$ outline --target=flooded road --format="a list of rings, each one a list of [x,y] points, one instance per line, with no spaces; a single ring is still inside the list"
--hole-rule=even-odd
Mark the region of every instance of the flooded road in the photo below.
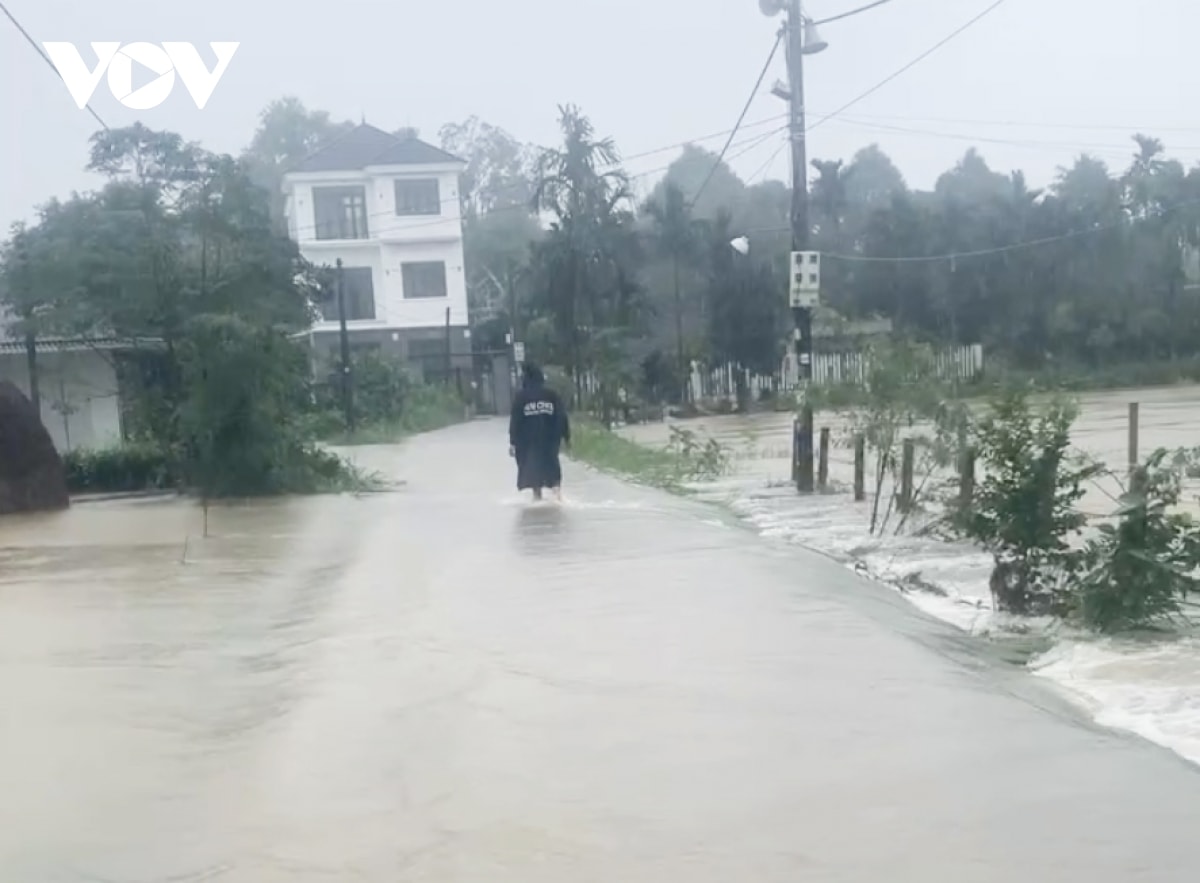
[[[362,462],[409,482],[402,492],[356,498],[309,498],[213,509],[207,539],[198,508],[175,501],[89,503],[62,514],[0,523],[0,879],[26,883],[192,881],[427,881],[462,883],[874,881],[1193,881],[1200,875],[1200,774],[1165,750],[1091,725],[1023,673],[981,657],[978,645],[826,558],[755,536],[706,508],[569,467],[567,504],[532,508],[515,497],[502,424],[485,421],[423,437],[402,448],[363,449]]]
[[[897,517],[877,536],[869,535],[873,462],[868,463],[868,502],[852,502],[853,463],[851,450],[837,444],[848,436],[844,416],[819,414],[817,426],[830,425],[835,443],[829,460],[835,493],[799,498],[790,484],[790,414],[761,414],[700,419],[679,425],[717,439],[735,455],[732,474],[697,488],[701,496],[729,507],[763,535],[818,549],[902,592],[904,597],[929,613],[969,632],[1012,638],[1015,630],[1026,643],[1029,632],[1051,649],[1030,661],[1031,670],[1058,685],[1099,722],[1142,735],[1200,764],[1200,626],[1188,632],[1102,639],[1045,622],[1014,621],[992,613],[988,582],[993,564],[990,556],[965,542],[947,542],[909,530],[896,533]],[[1111,518],[1118,505],[1128,453],[1128,404],[1140,403],[1140,455],[1144,458],[1158,448],[1195,448],[1200,442],[1200,386],[1176,387],[1090,393],[1078,397],[1080,412],[1072,430],[1072,449],[1112,471],[1087,484],[1080,508],[1093,525]],[[645,424],[623,430],[630,437],[654,447],[668,442],[668,424]],[[1200,518],[1200,479],[1186,480],[1180,508]],[[895,489],[889,480],[882,486],[882,513]]]

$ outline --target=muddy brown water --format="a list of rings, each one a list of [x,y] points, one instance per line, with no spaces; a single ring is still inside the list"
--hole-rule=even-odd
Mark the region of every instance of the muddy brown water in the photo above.
[[[213,509],[208,539],[197,506],[177,500],[108,501],[50,516],[0,521],[0,879],[33,883],[67,881],[413,881],[515,883],[714,881],[1192,881],[1200,877],[1200,774],[1165,751],[1091,725],[1022,673],[988,658],[970,641],[820,556],[764,541],[705,508],[568,467],[568,503],[533,507],[515,497],[502,424],[483,421],[417,439],[404,447],[359,450],[363,463],[409,481],[399,493],[247,503]]]

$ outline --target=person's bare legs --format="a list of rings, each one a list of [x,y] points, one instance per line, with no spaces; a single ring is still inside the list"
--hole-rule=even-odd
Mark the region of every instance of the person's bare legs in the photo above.
[[[561,486],[556,486],[551,489],[557,502],[561,503],[563,499],[562,494],[562,490]]]
[[[541,501],[543,498],[543,492],[541,488],[533,488],[532,491],[534,501]]]

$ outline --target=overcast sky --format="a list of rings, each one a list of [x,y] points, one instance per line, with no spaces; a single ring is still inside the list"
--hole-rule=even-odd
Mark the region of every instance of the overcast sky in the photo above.
[[[181,83],[162,107],[138,113],[122,107],[102,79],[92,104],[111,127],[135,122],[178,131],[214,150],[236,152],[249,140],[261,108],[279,95],[294,94],[311,107],[390,128],[411,124],[434,142],[439,125],[475,114],[527,141],[553,143],[557,103],[576,102],[630,156],[690,139],[717,150],[723,138],[700,139],[732,126],[771,47],[777,22],[760,14],[756,0],[363,0],[264,2],[217,0],[183,4],[152,0],[3,0],[37,41],[74,41],[92,64],[89,41],[190,41],[207,49],[207,40],[241,41],[241,47],[205,110],[198,111]],[[1200,13],[1197,0],[1010,0],[925,61],[809,136],[812,158],[845,157],[875,141],[894,158],[912,186],[927,187],[974,142],[998,171],[1023,168],[1036,186],[1050,182],[1056,168],[1084,149],[1120,167],[1132,152],[1129,136],[1139,129],[1163,138],[1171,153],[1190,164],[1200,160],[1200,68],[1192,60]],[[82,169],[95,122],[72,103],[64,85],[5,18],[0,18],[0,113],[6,122],[0,148],[0,224],[31,215],[39,202],[96,184]],[[892,0],[891,4],[822,29],[830,49],[806,61],[808,109],[813,122],[879,82],[991,4],[992,0]],[[743,178],[788,177],[781,120],[747,128],[730,154]],[[862,5],[866,0],[811,0],[804,11],[818,20]],[[784,113],[784,104],[763,90],[746,119],[751,124]],[[669,150],[629,161],[645,183],[674,156]],[[766,82],[785,75],[781,54]]]

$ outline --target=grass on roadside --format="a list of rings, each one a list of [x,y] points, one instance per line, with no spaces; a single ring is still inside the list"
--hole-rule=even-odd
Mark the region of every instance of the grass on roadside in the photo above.
[[[686,482],[717,478],[728,469],[729,455],[712,439],[702,442],[690,430],[673,427],[671,441],[665,448],[653,448],[625,438],[590,420],[580,419],[572,423],[572,442],[570,454],[576,460],[634,482],[654,486],[674,492],[684,492]]]
[[[466,407],[458,396],[448,391],[433,390],[407,403],[402,417],[392,420],[366,419],[352,433],[341,428],[322,434],[324,443],[337,447],[388,444],[396,443],[416,434],[432,431],[463,422],[467,417]]]

